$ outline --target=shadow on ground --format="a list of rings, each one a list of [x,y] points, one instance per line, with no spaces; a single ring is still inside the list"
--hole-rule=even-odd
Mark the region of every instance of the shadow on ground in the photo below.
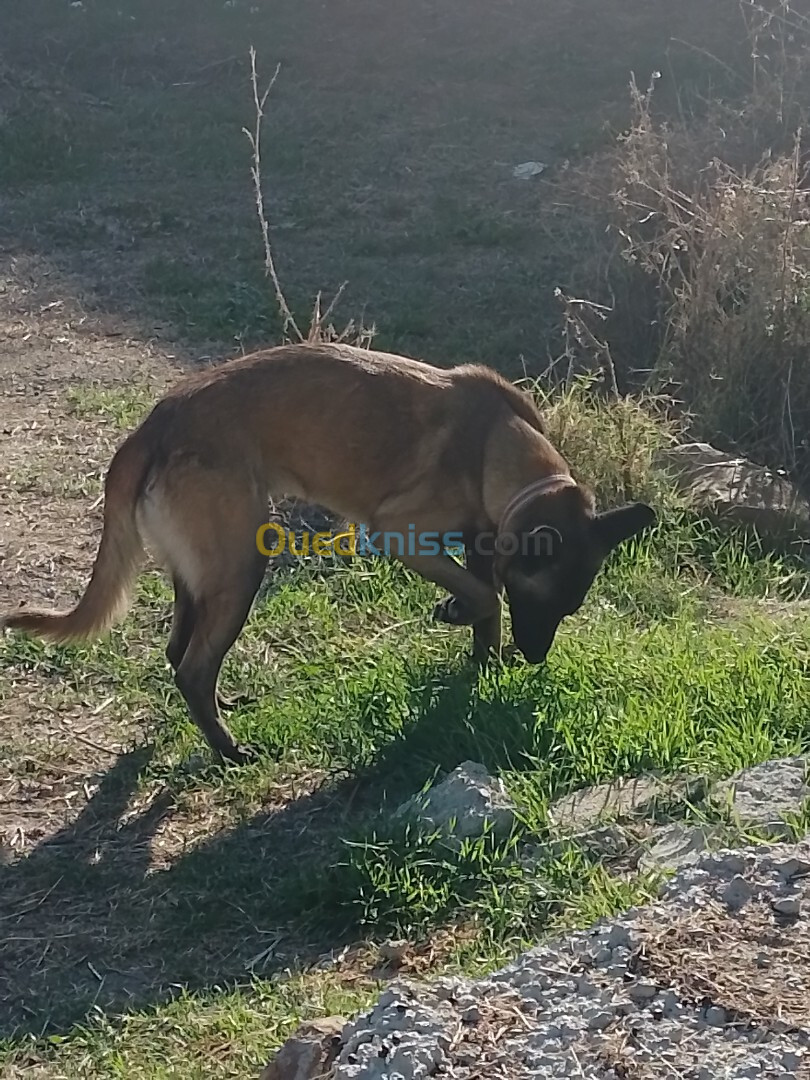
[[[514,765],[522,750],[535,753],[539,745],[529,702],[515,710],[499,749],[488,751],[466,720],[473,685],[470,669],[447,678],[416,673],[414,720],[365,769],[326,782],[317,790],[223,830],[176,857],[167,869],[154,869],[152,846],[162,822],[176,811],[182,778],[138,806],[137,788],[152,760],[152,748],[140,748],[118,758],[77,820],[17,862],[0,868],[0,921],[4,934],[0,972],[0,1037],[61,1032],[86,1019],[93,1008],[113,1012],[137,1009],[174,997],[181,987],[200,990],[248,981],[253,973],[252,961],[261,956],[260,973],[307,964],[326,951],[359,938],[357,901],[343,889],[333,897],[317,893],[341,852],[341,837],[361,838],[375,823],[384,804],[397,805],[440,769],[449,769],[471,755],[492,768]],[[309,922],[301,897],[318,904],[318,922],[329,927],[328,939]],[[444,750],[437,750],[437,726],[445,725]],[[200,779],[186,776],[186,785],[200,784]],[[513,758],[504,758],[507,741]]]

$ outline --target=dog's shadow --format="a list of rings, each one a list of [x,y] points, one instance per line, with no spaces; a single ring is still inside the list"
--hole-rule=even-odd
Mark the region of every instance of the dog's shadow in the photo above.
[[[450,769],[466,758],[474,758],[492,769],[515,767],[522,750],[535,752],[539,744],[528,700],[498,719],[509,728],[496,738],[493,717],[484,717],[485,737],[474,721],[488,706],[476,700],[474,672],[465,669],[449,677],[431,671],[413,672],[410,720],[367,766],[200,841],[161,865],[160,852],[163,829],[177,834],[188,826],[181,791],[167,785],[141,808],[131,805],[152,752],[143,748],[118,758],[79,817],[24,858],[0,870],[0,1036],[66,1032],[96,1008],[114,1013],[147,1007],[175,996],[181,986],[193,991],[238,984],[280,968],[303,966],[342,941],[290,931],[290,912],[296,910],[296,881],[317,879],[320,871],[333,863],[343,835],[359,833],[382,812],[419,789],[439,769]],[[345,941],[358,933],[357,924],[346,914]],[[306,925],[305,910],[294,923]]]

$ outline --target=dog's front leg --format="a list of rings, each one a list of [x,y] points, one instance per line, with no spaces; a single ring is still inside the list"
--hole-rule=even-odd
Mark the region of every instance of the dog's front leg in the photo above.
[[[448,555],[400,555],[401,562],[425,578],[450,592],[451,596],[438,604],[434,610],[434,617],[440,621],[460,626],[484,623],[500,613],[500,599],[491,581],[475,575],[471,570],[466,569]]]
[[[457,596],[450,595],[437,605],[433,615],[437,620],[456,625],[473,625],[473,659],[480,665],[486,664],[492,655],[500,654],[502,632],[501,619],[501,603],[499,597],[495,613],[477,620],[474,615]],[[480,581],[495,588],[494,575],[494,556],[481,553],[471,542],[465,545],[467,571],[472,574]]]
[[[500,653],[502,636],[502,617],[500,596],[498,597],[497,610],[491,615],[473,624],[473,659],[480,665],[486,664],[490,657]],[[493,556],[481,553],[474,545],[469,543],[465,546],[467,570],[479,580],[495,588]]]

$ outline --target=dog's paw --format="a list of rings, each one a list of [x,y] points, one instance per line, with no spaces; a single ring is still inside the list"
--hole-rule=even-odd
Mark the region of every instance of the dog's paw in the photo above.
[[[498,658],[498,650],[496,644],[488,641],[474,640],[472,649],[469,655],[469,660],[478,666],[483,668],[488,667]]]
[[[246,692],[239,692],[229,697],[217,692],[217,701],[218,707],[221,712],[233,711],[253,703],[256,699]]]
[[[223,763],[226,766],[236,766],[245,765],[257,762],[261,756],[260,751],[255,747],[249,744],[234,744],[228,751],[222,753]]]
[[[456,596],[448,596],[436,605],[433,611],[433,620],[455,626],[461,626],[472,625],[472,615],[468,608]]]

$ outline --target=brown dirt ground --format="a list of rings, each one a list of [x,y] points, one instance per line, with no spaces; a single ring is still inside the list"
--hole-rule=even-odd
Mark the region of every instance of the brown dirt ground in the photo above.
[[[0,288],[0,461],[2,465],[3,498],[0,513],[0,610],[12,610],[23,602],[57,608],[73,601],[90,571],[100,532],[99,484],[120,433],[110,425],[72,415],[65,392],[80,385],[119,388],[137,384],[158,391],[180,372],[177,354],[128,332],[127,323],[85,312],[71,285],[41,258],[4,258]],[[94,784],[138,728],[137,717],[122,725],[111,724],[106,708],[90,710],[79,701],[69,704],[43,674],[34,671],[0,687],[0,729],[3,733],[5,777],[0,770],[3,842],[17,854],[27,851],[71,821]]]

